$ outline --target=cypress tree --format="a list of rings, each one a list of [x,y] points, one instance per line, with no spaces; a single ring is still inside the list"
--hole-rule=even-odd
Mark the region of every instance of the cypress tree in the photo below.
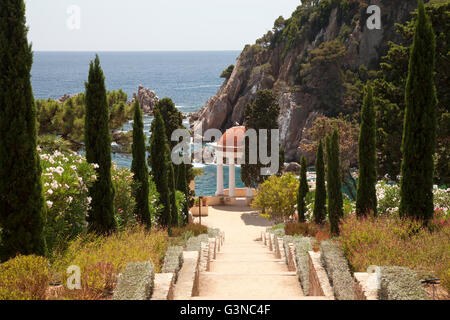
[[[187,184],[186,177],[186,166],[183,162],[179,167],[178,173],[177,186],[177,190],[178,190],[184,194],[185,198],[182,211],[183,213],[183,222],[185,226],[188,222],[189,208],[189,196],[190,198],[189,188]]]
[[[376,216],[377,212],[377,206],[376,185],[377,181],[376,162],[376,125],[375,112],[373,102],[373,97],[372,88],[369,84],[367,87],[367,93],[364,99],[361,114],[361,127],[359,141],[359,176],[357,192],[356,211],[357,215],[361,217],[366,216],[370,213]]]
[[[174,131],[181,128],[184,128],[183,123],[183,116],[181,112],[177,109],[172,99],[168,98],[163,98],[156,104],[155,109],[158,109],[162,117],[165,127],[165,131],[168,145],[171,151],[178,143],[178,141],[171,141],[171,138]],[[171,156],[171,152],[168,155],[168,162],[170,162],[171,170],[169,170],[169,184],[170,194],[172,222],[173,227],[178,225],[178,210],[176,206],[176,196],[175,192],[177,183],[179,166],[172,163]]]
[[[307,180],[307,162],[305,157],[303,156],[301,160],[301,163],[299,187],[297,198],[297,204],[298,216],[299,222],[306,222],[305,214],[306,212],[306,205],[305,198],[309,191],[309,188]]]
[[[112,183],[111,172],[111,140],[109,128],[109,109],[107,101],[104,75],[100,65],[99,57],[96,55],[95,60],[90,63],[89,75],[88,82],[85,83],[86,91],[85,139],[86,155],[87,161],[92,164],[98,164],[97,172],[97,180],[89,190],[90,195],[92,199],[91,208],[88,213],[89,231],[102,234],[109,234],[117,228],[117,224],[114,214],[114,201],[115,191]]]
[[[151,125],[151,130],[152,134],[150,140],[150,153],[149,160],[154,183],[159,194],[159,204],[163,207],[159,217],[159,222],[162,227],[171,227],[171,208],[169,184],[169,168],[167,160],[167,154],[170,152],[166,137],[164,122],[159,111],[156,109],[154,112],[154,119]]]
[[[315,197],[314,212],[313,214],[315,223],[320,224],[324,221],[326,214],[326,201],[327,193],[326,195],[325,174],[324,160],[323,143],[320,139],[317,152],[315,168],[316,170],[316,186]]]
[[[140,223],[145,224],[149,229],[151,226],[151,218],[149,208],[149,180],[148,182],[149,176],[146,162],[145,141],[144,128],[142,116],[142,111],[139,103],[137,100],[134,105],[133,141],[132,148],[132,153],[133,157],[131,169],[134,175],[133,177],[135,184],[133,192],[136,202],[135,211],[135,215]]]
[[[402,169],[400,215],[422,220],[426,222],[433,218],[433,173],[434,169],[433,156],[435,151],[436,129],[436,107],[437,103],[436,90],[434,82],[434,76],[436,41],[435,36],[430,20],[425,11],[423,1],[419,0],[419,5],[414,37],[410,55],[409,70],[406,87],[405,98],[406,105],[402,149],[403,156]]]
[[[169,98],[164,98],[157,102],[155,107],[160,113],[164,122],[166,135],[168,143],[171,149],[176,146],[179,142],[172,142],[171,137],[173,132],[178,129],[183,128],[183,116],[181,112],[177,109],[173,101]]]
[[[36,111],[30,79],[30,73],[33,57],[31,46],[27,40],[27,32],[24,1],[10,0],[1,0],[0,5],[0,225],[1,229],[0,260],[7,260],[19,254],[26,255],[32,254],[41,255],[46,255],[46,246],[43,232],[45,213],[44,199],[42,193],[40,160],[36,150],[37,144]]]
[[[171,226],[176,227],[178,227],[178,208],[176,202],[176,197],[175,176],[174,167],[171,158],[171,153],[169,149],[170,148],[167,149],[169,150],[166,154],[166,159],[168,171],[168,180],[170,207],[171,222]]]
[[[328,161],[327,180],[328,206],[328,213],[331,229],[331,233],[335,235],[339,235],[339,224],[340,220],[343,216],[343,208],[342,183],[340,169],[339,142],[339,137],[338,132],[336,129],[331,137],[327,136],[327,157]]]

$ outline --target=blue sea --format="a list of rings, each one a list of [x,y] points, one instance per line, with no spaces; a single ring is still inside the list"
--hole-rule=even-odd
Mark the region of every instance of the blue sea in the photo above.
[[[105,76],[107,90],[116,90],[121,89],[128,94],[130,100],[140,84],[147,88],[155,91],[159,98],[171,97],[179,110],[186,113],[196,111],[202,107],[211,96],[215,95],[223,80],[219,77],[221,73],[228,65],[236,63],[236,59],[239,55],[240,51],[195,52],[98,52],[100,60]],[[84,84],[88,76],[89,62],[95,58],[95,52],[35,52],[32,72],[32,83],[35,99],[59,98],[65,94],[73,94],[84,92]],[[202,176],[196,179],[196,189],[197,195],[214,195],[216,188],[216,166],[210,165],[194,164],[205,172]],[[131,159],[130,155],[113,154],[113,160],[120,166],[131,167]],[[244,186],[240,178],[240,168],[236,168],[236,184],[238,188]],[[150,129],[151,117],[145,117],[144,122],[146,130]],[[228,188],[228,171],[225,167],[224,174],[225,187]],[[131,130],[131,125],[127,123],[122,130]]]

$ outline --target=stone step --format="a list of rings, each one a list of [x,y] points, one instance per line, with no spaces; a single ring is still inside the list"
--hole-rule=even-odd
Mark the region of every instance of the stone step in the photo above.
[[[280,297],[302,297],[303,295],[296,273],[292,272],[287,272],[265,273],[256,271],[252,273],[243,273],[209,272],[204,272],[200,274],[200,284],[201,282],[200,295],[203,297],[228,297],[228,299],[236,299],[236,297],[260,297],[260,299]]]
[[[297,272],[281,271],[279,272],[252,272],[251,274],[240,272],[202,272],[201,275],[204,276],[252,276],[259,277],[263,276],[270,277],[268,276],[289,277],[297,277]]]
[[[226,260],[224,259],[231,260],[238,260],[242,259],[251,260],[267,260],[276,259],[274,254],[270,252],[252,253],[247,252],[245,253],[226,253],[218,252],[216,255],[216,260]]]
[[[210,263],[209,273],[222,273],[233,274],[233,271],[239,270],[239,274],[254,274],[255,270],[262,271],[265,273],[281,273],[286,271],[286,264],[280,261],[276,262],[268,260],[264,261],[262,260],[254,261],[235,261],[225,261],[221,260]]]
[[[218,260],[214,259],[210,261],[212,262],[225,263],[235,263],[248,262],[269,262],[280,263],[284,263],[287,262],[283,259],[263,259],[259,260],[241,259],[224,259]]]
[[[246,296],[244,295],[240,296],[236,295],[218,296],[205,296],[193,297],[189,300],[198,301],[218,301],[223,300],[228,301],[226,300],[247,301],[257,301],[261,300],[276,301],[322,301],[334,300],[333,299],[325,297],[296,296],[274,296],[270,294],[265,295],[260,295]]]
[[[152,300],[172,300],[173,298],[174,280],[174,273],[161,273],[159,274],[155,274],[153,293],[151,299]]]

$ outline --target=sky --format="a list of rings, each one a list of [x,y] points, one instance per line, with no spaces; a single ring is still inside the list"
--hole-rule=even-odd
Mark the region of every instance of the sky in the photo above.
[[[278,0],[274,1],[262,0],[25,0],[27,24],[30,28],[28,38],[33,44],[33,50],[38,51],[146,51],[185,50],[242,50],[246,44],[252,44],[272,27],[275,19],[281,15],[288,19],[301,0]]]

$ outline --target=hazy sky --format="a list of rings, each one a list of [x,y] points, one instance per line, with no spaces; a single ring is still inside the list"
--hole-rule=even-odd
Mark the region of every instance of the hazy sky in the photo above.
[[[37,51],[42,50],[70,51],[74,50],[89,51],[166,50],[241,50],[247,44],[251,44],[273,26],[274,20],[282,14],[287,19],[299,4],[300,0],[278,0],[274,1],[262,0],[25,0],[27,7],[27,23],[30,28],[28,37],[33,43],[33,49]],[[71,30],[67,25],[68,19],[71,26],[77,26],[76,17],[67,12],[72,5],[80,7],[80,28]]]

